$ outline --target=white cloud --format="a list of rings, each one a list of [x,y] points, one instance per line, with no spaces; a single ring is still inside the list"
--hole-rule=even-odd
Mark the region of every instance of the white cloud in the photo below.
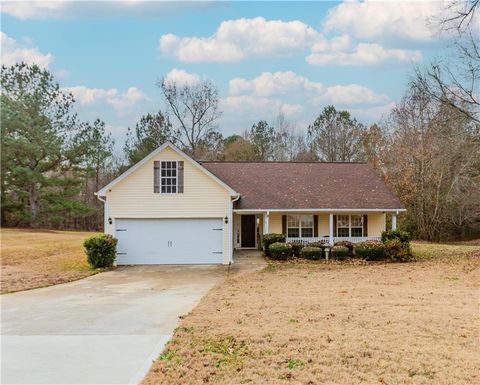
[[[106,99],[104,98],[114,97],[119,92],[113,88],[108,90],[95,88],[91,88],[84,86],[75,86],[73,87],[64,87],[63,90],[72,93],[75,98],[80,104],[84,105],[88,105],[100,99]]]
[[[159,43],[159,48],[162,53],[174,56],[184,62],[226,62],[237,61],[248,57],[264,55],[277,56],[285,56],[305,49],[312,45],[320,36],[318,32],[299,20],[285,22],[280,20],[266,20],[263,16],[250,19],[244,18],[233,20],[223,21],[213,35],[208,37],[181,37],[171,34],[161,35]]]
[[[166,83],[175,83],[179,86],[190,85],[194,85],[200,81],[200,77],[196,74],[187,72],[187,71],[174,68],[164,78]]]
[[[236,78],[229,81],[229,92],[234,95],[248,92],[252,92],[261,96],[282,95],[302,92],[321,92],[324,88],[322,84],[313,82],[304,77],[298,75],[292,71],[277,72],[264,72],[259,76],[251,80]]]
[[[315,104],[321,102],[339,104],[368,104],[383,103],[389,100],[386,95],[378,94],[366,87],[356,84],[332,86],[328,87],[319,82],[312,81],[292,71],[280,71],[278,72],[265,72],[257,77],[250,80],[239,78],[232,79],[229,83],[229,97],[250,95],[259,98],[277,98],[281,97],[292,98],[298,97],[304,103],[309,101]]]
[[[281,71],[277,72],[265,72],[251,79],[235,78],[230,80],[228,95],[220,100],[220,107],[224,112],[221,122],[229,129],[242,130],[249,127],[252,123],[261,119],[272,122],[281,110],[290,120],[307,124],[317,115],[325,105],[332,104],[338,108],[355,112],[354,116],[371,121],[377,119],[387,109],[391,102],[390,98],[386,95],[377,93],[369,88],[358,84],[336,85],[330,86],[311,80],[292,71]]]
[[[418,50],[385,47],[377,42],[359,42],[358,37],[373,37],[377,28],[380,35],[384,24],[388,24],[392,32],[398,34],[395,28],[407,28],[410,24],[405,12],[400,12],[401,23],[396,23],[393,19],[393,9],[390,3],[368,5],[363,11],[365,21],[370,25],[378,25],[369,32],[361,33],[354,28],[346,28],[351,25],[347,22],[344,29],[343,22],[339,22],[340,35],[328,37],[299,20],[292,21],[270,20],[260,17],[250,19],[244,18],[222,22],[213,35],[206,37],[181,37],[170,33],[160,36],[159,49],[163,54],[172,56],[183,62],[231,62],[259,56],[282,57],[300,54],[309,49],[311,54],[306,57],[308,63],[314,65],[370,65],[392,61],[407,62],[416,62],[422,59],[422,53]],[[365,3],[348,2],[334,8],[329,14],[324,26],[327,32],[334,29],[334,20],[350,20],[350,7],[363,7]],[[416,19],[411,23],[425,26]],[[375,12],[380,13],[376,17],[372,16]],[[385,15],[383,12],[381,6],[385,6]],[[360,32],[365,30],[358,26]],[[392,24],[398,26],[393,29]]]
[[[18,42],[3,32],[0,32],[1,58],[2,65],[9,66],[16,64],[14,63],[24,62],[28,64],[32,64],[34,63],[41,67],[46,68],[53,62],[54,56],[50,53],[44,54],[35,47],[29,47],[26,45]]]
[[[90,17],[117,16],[166,16],[192,9],[202,9],[215,6],[214,2],[192,1],[184,2],[162,1],[141,1],[137,0],[121,1],[116,0],[95,2],[66,0],[38,0],[30,1],[18,0],[16,1],[2,1],[1,12],[22,19],[56,19]]]
[[[118,111],[122,111],[132,107],[139,102],[145,100],[149,100],[138,88],[134,87],[130,87],[125,93],[116,95],[116,96],[106,99],[107,103],[111,105],[115,109]]]
[[[82,105],[89,105],[95,102],[104,102],[111,106],[120,113],[122,113],[135,105],[139,102],[144,100],[148,100],[148,97],[135,87],[128,88],[126,92],[121,93],[115,88],[107,89],[91,88],[84,86],[75,86],[73,87],[63,87],[64,90],[73,94],[76,100]]]
[[[339,85],[327,87],[324,93],[313,99],[315,104],[330,103],[336,105],[372,104],[376,104],[388,102],[389,100],[388,96],[376,93],[372,90],[363,86],[355,84],[351,84],[349,85]]]
[[[329,11],[323,24],[325,32],[338,32],[352,35],[357,38],[366,39],[391,37],[396,38],[401,37],[416,40],[431,40],[434,36],[428,22],[440,13],[444,6],[444,1],[377,1],[367,0],[362,2],[347,0]]]
[[[313,47],[312,52],[306,59],[309,64],[316,65],[339,65],[343,66],[354,65],[371,65],[389,61],[412,62],[419,62],[422,58],[422,53],[418,50],[388,49],[378,44],[372,43],[360,43],[353,48],[353,50],[345,51],[328,50],[323,47]]]

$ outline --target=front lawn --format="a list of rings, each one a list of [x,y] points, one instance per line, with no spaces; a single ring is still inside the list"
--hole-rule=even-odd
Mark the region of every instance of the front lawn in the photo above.
[[[183,321],[145,379],[143,384],[346,384],[398,384],[480,384],[478,339],[478,298],[480,262],[478,246],[463,246],[447,247],[417,243],[412,245],[415,252],[422,255],[421,262],[401,264],[369,264],[365,265],[322,263],[293,263],[273,264],[259,272],[232,277],[212,290]]]
[[[94,274],[99,271],[89,268],[82,245],[84,240],[95,233],[88,232],[18,229],[1,229],[1,292],[6,293],[58,284],[82,278]]]

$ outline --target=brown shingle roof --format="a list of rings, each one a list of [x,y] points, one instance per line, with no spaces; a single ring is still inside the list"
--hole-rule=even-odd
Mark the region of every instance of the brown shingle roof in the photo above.
[[[402,209],[403,206],[398,199],[390,190],[380,176],[370,165],[363,163],[286,162],[225,162],[205,161],[200,163],[207,169],[232,188],[241,194],[240,200],[236,202],[236,209]]]

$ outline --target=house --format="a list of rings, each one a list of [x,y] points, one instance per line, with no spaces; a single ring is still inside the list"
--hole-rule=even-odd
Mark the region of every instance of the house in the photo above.
[[[263,233],[284,233],[289,241],[307,242],[322,240],[331,244],[340,240],[360,241],[379,238],[386,227],[386,213],[392,213],[392,227],[396,228],[396,215],[405,209],[381,178],[367,163],[280,162],[218,162],[214,161],[196,162],[172,144],[167,142],[95,194],[104,202],[105,220],[105,232],[114,235],[118,240],[117,264],[227,264],[233,261],[233,252],[237,249],[259,248]]]

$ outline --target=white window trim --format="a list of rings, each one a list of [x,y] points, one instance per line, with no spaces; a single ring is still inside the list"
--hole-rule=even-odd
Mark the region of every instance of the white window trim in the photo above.
[[[346,228],[342,226],[342,227],[339,226],[338,216],[348,216],[348,223],[349,221],[348,228],[348,237],[352,237],[352,215],[344,214],[337,216],[336,231],[337,237],[339,232],[337,231],[341,228],[343,229]],[[354,226],[354,228],[361,228],[362,235],[359,237],[363,237],[364,235],[364,228],[363,230],[364,224],[364,219],[363,215],[357,214],[353,214],[353,215],[362,217],[361,218],[361,226]]]
[[[314,237],[314,233],[315,225],[314,221],[315,219],[314,215],[306,214],[296,214],[294,215],[287,215],[287,232],[286,236],[289,238],[310,238]],[[302,216],[308,216],[312,217],[312,227],[304,227],[307,229],[312,229],[312,237],[304,237],[302,234]],[[297,227],[291,227],[288,225],[289,221],[289,217],[294,217],[292,216],[298,217],[298,221],[299,225],[298,230],[299,228],[299,236],[297,237],[291,237],[287,234],[289,234],[289,230],[290,228],[295,229],[297,229]]]
[[[174,195],[178,194],[178,161],[176,160],[160,160],[160,194],[165,195]],[[175,180],[176,184],[170,186],[175,186],[175,192],[162,192],[162,179],[165,178],[169,178],[171,179],[173,177],[163,177],[162,174],[162,163],[165,162],[170,162],[175,163],[175,167],[176,173]]]

